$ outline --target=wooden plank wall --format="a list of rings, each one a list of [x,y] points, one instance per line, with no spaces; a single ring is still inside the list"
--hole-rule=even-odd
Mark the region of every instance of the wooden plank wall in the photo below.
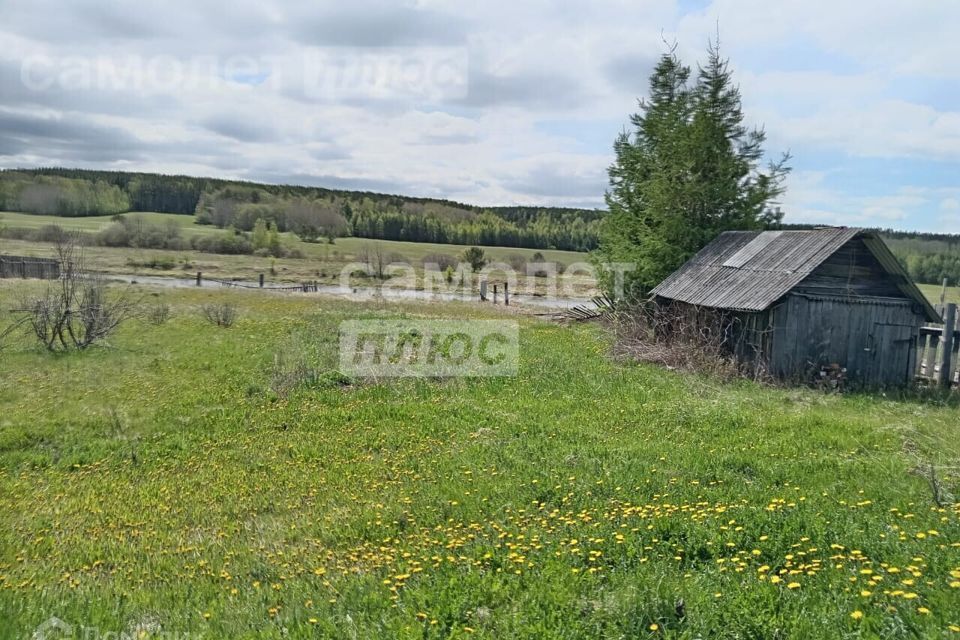
[[[773,337],[769,359],[773,375],[784,378],[810,379],[823,367],[835,364],[846,368],[848,380],[871,386],[904,386],[912,380],[916,365],[916,340],[922,320],[911,303],[905,300],[859,298],[853,299],[827,296],[791,295],[773,310]]]
[[[54,259],[4,255],[0,255],[0,278],[23,278],[56,279],[60,277],[60,264]]]
[[[855,238],[839,249],[793,289],[793,293],[804,293],[814,295],[831,295],[847,297],[883,297],[908,299],[860,238]]]

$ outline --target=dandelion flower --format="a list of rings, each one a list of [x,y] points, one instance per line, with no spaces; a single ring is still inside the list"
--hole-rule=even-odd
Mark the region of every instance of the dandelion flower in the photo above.
[[[863,618],[863,612],[859,610],[854,610],[849,616],[855,620],[859,620]]]

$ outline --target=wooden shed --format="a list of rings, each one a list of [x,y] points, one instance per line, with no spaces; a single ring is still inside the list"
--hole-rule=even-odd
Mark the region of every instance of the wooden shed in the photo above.
[[[725,232],[718,237],[651,291],[658,309],[672,309],[702,322],[720,317],[727,319],[728,345],[740,360],[760,363],[771,375],[783,379],[809,380],[828,371],[844,370],[845,379],[866,386],[905,386],[915,376],[919,327],[928,322],[940,322],[940,316],[916,286],[882,240],[875,233],[853,228],[831,228],[805,231]]]

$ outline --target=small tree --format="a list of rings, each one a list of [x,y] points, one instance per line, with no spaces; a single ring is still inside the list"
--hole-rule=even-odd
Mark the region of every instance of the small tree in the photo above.
[[[463,252],[462,256],[462,260],[470,264],[473,272],[478,272],[488,263],[483,249],[476,247],[470,247]]]
[[[262,218],[258,218],[255,223],[251,235],[251,243],[254,249],[255,250],[268,248],[269,244],[269,235],[266,222]]]
[[[267,247],[271,255],[276,256],[281,255],[282,251],[279,234],[276,224],[271,221],[268,227]]]

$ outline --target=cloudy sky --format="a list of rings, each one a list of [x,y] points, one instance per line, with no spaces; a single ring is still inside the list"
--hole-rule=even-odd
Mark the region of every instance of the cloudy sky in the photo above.
[[[768,131],[768,152],[792,151],[794,168],[783,203],[788,221],[960,232],[960,5],[950,0],[848,2],[844,0],[593,0],[589,2],[521,0],[468,3],[438,0],[280,2],[275,0],[129,2],[108,0],[0,0],[0,167],[51,165],[173,172],[382,191],[453,199],[480,204],[545,204],[602,207],[612,141],[644,92],[653,62],[674,41],[683,60],[694,65],[717,30],[742,89],[747,116]]]

